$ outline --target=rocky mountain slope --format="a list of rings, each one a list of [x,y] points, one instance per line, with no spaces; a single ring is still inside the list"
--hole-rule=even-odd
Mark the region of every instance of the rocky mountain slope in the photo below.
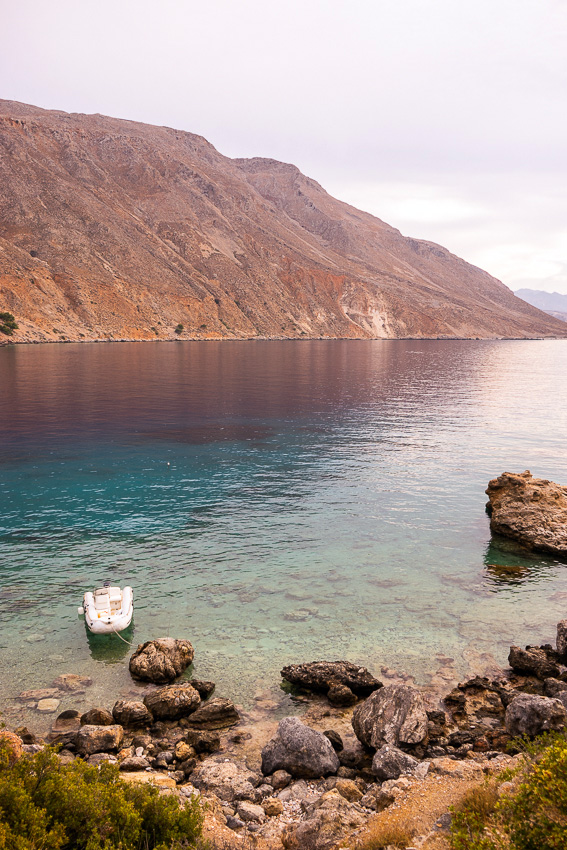
[[[518,337],[567,336],[565,325],[516,298],[503,284],[435,244],[405,237],[384,222],[335,199],[294,166],[266,159],[230,159],[218,153],[205,139],[189,133],[96,115],[67,114],[0,100],[0,310],[13,312],[19,325],[14,340],[169,339],[180,338],[335,337],[358,338],[434,337]]]
[[[567,323],[567,295],[555,292],[551,293],[543,291],[528,289],[524,289],[516,290],[514,294],[525,301],[550,315]]]

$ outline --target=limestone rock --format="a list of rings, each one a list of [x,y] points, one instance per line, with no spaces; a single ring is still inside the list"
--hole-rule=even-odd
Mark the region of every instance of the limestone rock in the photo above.
[[[260,805],[243,800],[238,802],[236,807],[237,813],[240,819],[245,822],[258,822],[263,823],[267,817],[263,807]]]
[[[209,698],[215,689],[215,683],[210,681],[205,681],[201,680],[191,679],[189,683],[197,690],[202,700],[205,700]]]
[[[207,759],[201,763],[191,775],[191,783],[200,790],[215,794],[219,799],[229,802],[236,800],[248,800],[252,802],[258,802],[256,787],[259,783],[259,777],[252,772],[232,762],[220,761],[213,759]]]
[[[389,806],[395,801],[395,795],[392,793],[384,790],[380,784],[372,784],[367,788],[366,792],[360,801],[360,805],[368,809],[378,812],[382,811]]]
[[[155,718],[161,720],[172,720],[187,716],[196,710],[200,704],[200,698],[198,693],[189,683],[179,683],[158,688],[145,696],[143,702]]]
[[[92,725],[109,726],[115,723],[112,713],[103,708],[95,707],[82,714],[80,720],[81,725]]]
[[[190,724],[205,730],[212,730],[226,728],[234,725],[240,721],[240,716],[233,702],[226,698],[215,697],[200,706],[191,716],[189,720]]]
[[[220,737],[218,732],[199,729],[189,729],[184,737],[187,744],[194,748],[196,753],[212,753],[220,748]]]
[[[407,774],[412,773],[419,763],[415,758],[394,746],[389,745],[385,745],[378,749],[375,753],[372,764],[372,772],[380,781],[384,781],[392,779],[397,779],[403,774]]]
[[[558,731],[567,727],[567,711],[562,702],[558,699],[529,694],[521,694],[511,702],[506,710],[505,723],[507,732],[512,736],[523,735],[534,737],[548,731]]]
[[[60,700],[52,698],[48,699],[42,699],[38,701],[37,706],[37,710],[41,712],[47,713],[51,713],[55,712],[58,708],[61,702]]]
[[[567,619],[560,621],[557,625],[557,632],[556,647],[558,655],[563,663],[567,663]]]
[[[262,772],[266,775],[271,774],[278,770],[284,769],[293,776],[309,778],[317,778],[337,772],[340,762],[329,740],[325,735],[310,728],[304,724],[296,717],[288,717],[280,721],[276,734],[262,750]]]
[[[121,725],[103,726],[94,726],[85,725],[75,734],[75,744],[78,752],[83,755],[88,755],[103,752],[107,752],[119,749],[124,737],[124,731]]]
[[[262,807],[266,815],[269,817],[279,816],[283,811],[283,805],[282,801],[275,797],[266,797],[262,802]]]
[[[352,704],[352,694],[361,697],[366,697],[382,686],[381,682],[371,675],[367,669],[346,661],[318,661],[308,663],[285,666],[281,671],[281,675],[284,679],[292,684],[307,690],[327,693],[331,691],[329,695],[336,703],[345,705]],[[343,688],[347,688],[352,692],[350,696]],[[347,702],[340,702],[344,698]]]
[[[428,731],[428,720],[423,700],[418,691],[406,685],[397,684],[384,687],[374,693],[353,711],[352,725],[356,736],[364,745],[378,748],[385,744],[397,746],[401,744],[416,745],[426,740]]]
[[[335,790],[330,790],[322,795],[318,800],[308,807],[305,819],[298,824],[286,827],[282,836],[282,843],[286,850],[330,850],[336,846],[340,840],[362,826],[366,819],[364,815],[350,804]]]
[[[340,795],[350,802],[356,802],[360,801],[363,795],[362,792],[353,779],[338,778],[334,786]]]
[[[527,646],[524,650],[517,646],[511,646],[508,661],[510,665],[513,669],[523,673],[534,675],[540,679],[545,679],[550,677],[557,678],[560,672],[558,664],[549,658],[549,653],[543,648]]]
[[[159,684],[171,682],[176,678],[192,663],[194,656],[194,649],[189,641],[170,638],[161,638],[139,645],[130,659],[129,666],[131,675],[135,678]]]
[[[87,687],[91,686],[93,682],[92,678],[75,674],[62,674],[53,681],[52,686],[60,690],[75,692],[83,691]]]
[[[118,700],[115,704],[112,710],[112,715],[116,723],[129,727],[150,725],[153,721],[153,715],[143,702],[131,700]]]
[[[52,732],[59,732],[74,731],[78,730],[81,724],[80,719],[79,712],[73,709],[68,709],[58,715],[52,728]]]
[[[289,785],[292,779],[291,774],[284,770],[276,770],[271,777],[269,781],[274,789],[278,791],[281,790]]]
[[[144,770],[150,766],[149,762],[146,758],[137,756],[131,756],[121,760],[119,767],[120,771],[130,771],[128,772]]]
[[[490,481],[486,492],[489,497],[487,508],[491,516],[491,531],[516,540],[522,545],[535,550],[550,552],[561,557],[567,556],[567,488],[547,480],[534,478],[527,470],[519,474],[505,472],[497,478]]]

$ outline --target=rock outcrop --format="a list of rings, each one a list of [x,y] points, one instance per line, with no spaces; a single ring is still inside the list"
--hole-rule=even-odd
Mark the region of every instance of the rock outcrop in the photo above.
[[[66,114],[5,100],[0,101],[0,310],[14,313],[18,327],[10,341],[123,339],[306,338],[567,337],[567,325],[515,297],[501,282],[433,243],[404,237],[397,229],[328,195],[318,183],[302,174],[295,166],[268,159],[228,159],[201,137],[183,131],[95,115]]]
[[[103,726],[93,726],[85,725],[76,733],[74,738],[77,751],[82,755],[86,755],[117,750],[120,746],[124,737],[124,732],[123,727],[119,725]]]
[[[374,691],[382,687],[382,683],[369,673],[366,668],[346,661],[318,661],[300,664],[295,664],[284,667],[281,671],[281,676],[290,683],[306,690],[326,693],[330,701],[338,705],[348,705],[356,702],[356,697],[367,697]]]
[[[171,682],[183,673],[192,662],[194,657],[194,649],[189,641],[170,638],[161,638],[139,645],[131,657],[129,664],[130,673],[135,678],[159,684]]]
[[[524,735],[532,737],[551,731],[559,731],[567,728],[567,711],[562,702],[558,699],[530,694],[520,694],[510,703],[506,711],[505,723],[508,733],[513,736]]]
[[[384,744],[397,745],[417,745],[426,740],[428,732],[428,720],[422,696],[417,690],[402,684],[388,686],[376,691],[354,710],[352,721],[352,726],[357,737],[364,745],[378,749]]]
[[[548,552],[563,558],[567,557],[567,488],[545,479],[535,479],[527,469],[519,474],[506,472],[489,482],[486,492],[489,497],[487,509],[490,515],[490,526],[492,532],[514,539],[527,548]]]
[[[340,764],[339,759],[329,740],[325,735],[310,728],[304,724],[296,717],[288,717],[280,721],[276,734],[262,750],[262,771],[266,776],[278,770],[284,770],[293,776],[308,778],[319,778],[336,772]]]

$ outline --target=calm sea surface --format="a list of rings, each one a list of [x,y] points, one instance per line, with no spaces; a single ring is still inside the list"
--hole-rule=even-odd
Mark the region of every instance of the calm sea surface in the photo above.
[[[378,674],[383,665],[413,674],[420,684],[443,682],[506,660],[508,645],[552,641],[556,622],[567,615],[567,565],[548,557],[528,555],[506,541],[492,540],[484,507],[487,481],[505,470],[524,471],[567,484],[566,341],[294,341],[17,346],[0,348],[0,707],[6,720],[37,727],[49,719],[14,699],[22,690],[48,686],[60,673],[80,673],[94,679],[86,694],[64,698],[60,708],[107,704],[133,689],[127,667],[130,648],[117,638],[90,638],[77,611],[84,591],[107,579],[135,587],[135,620],[127,640],[136,643],[166,635],[189,638],[196,649],[194,675],[216,681],[217,692],[249,707],[257,696],[271,694],[285,711],[288,698],[279,690],[279,669],[287,662],[343,658],[362,663]]]

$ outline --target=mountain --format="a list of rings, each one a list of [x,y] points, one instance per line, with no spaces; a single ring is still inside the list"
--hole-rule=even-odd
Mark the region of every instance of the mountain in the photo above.
[[[552,293],[524,288],[516,291],[514,294],[525,301],[552,316],[567,323],[567,295],[554,292]]]
[[[567,335],[565,325],[515,297],[501,282],[433,243],[403,237],[397,229],[328,195],[317,182],[303,175],[295,166],[268,159],[229,159],[201,137],[181,131],[95,115],[68,114],[0,100],[0,311],[13,312],[19,325],[15,340],[173,339],[176,326],[181,338],[265,338],[530,337]]]

